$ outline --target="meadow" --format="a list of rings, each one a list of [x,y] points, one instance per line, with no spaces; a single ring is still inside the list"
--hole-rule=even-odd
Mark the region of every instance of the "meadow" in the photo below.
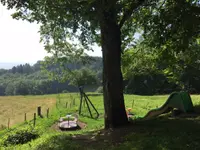
[[[66,107],[66,102],[72,102],[73,97],[76,101],[77,105],[79,105],[79,94],[75,93],[71,93],[73,94],[60,94],[36,96],[4,96],[0,97],[0,126],[7,126],[8,120],[9,117],[10,119],[10,126],[20,123],[24,121],[24,115],[26,112],[27,120],[31,120],[33,119],[33,115],[36,111],[38,106],[41,106],[42,108],[43,113],[46,113],[47,108],[51,109],[56,107],[56,98],[59,104],[59,107],[64,108]],[[146,96],[125,95],[125,99],[126,107],[130,108],[134,107],[134,112],[137,116],[141,116],[145,115],[146,112],[152,108],[157,107],[163,103],[167,97],[168,96],[152,96],[154,97]],[[95,105],[95,106],[100,113],[101,115],[103,112],[103,97],[98,95],[99,96],[95,96],[95,94],[89,93],[90,96],[89,97]],[[68,106],[72,104],[68,103]],[[76,108],[76,112],[77,110],[79,108]]]
[[[11,107],[15,113],[15,118],[22,116],[21,122],[23,122],[23,113],[28,112],[31,114],[36,111],[36,107],[40,104],[45,109],[50,107],[50,118],[37,118],[35,130],[39,133],[40,137],[26,144],[20,145],[9,145],[7,148],[3,143],[8,136],[14,134],[18,131],[33,128],[32,121],[24,123],[18,124],[21,121],[17,121],[12,124],[14,125],[11,129],[7,129],[0,131],[0,148],[21,149],[49,149],[65,150],[66,148],[71,149],[113,149],[134,149],[132,150],[148,149],[200,149],[200,145],[199,142],[200,138],[197,133],[199,133],[200,129],[199,125],[200,121],[200,117],[190,118],[170,118],[168,114],[149,121],[138,121],[150,110],[159,107],[164,103],[169,95],[146,96],[130,95],[125,95],[125,102],[126,108],[132,108],[132,113],[134,113],[133,122],[130,126],[114,130],[115,131],[104,131],[103,126],[104,122],[103,117],[103,99],[102,95],[92,93],[88,93],[90,99],[97,109],[100,114],[99,119],[92,119],[87,117],[88,113],[86,107],[83,107],[83,112],[84,116],[79,116],[79,120],[87,124],[86,128],[81,130],[62,132],[55,129],[55,125],[60,116],[64,116],[69,113],[78,113],[80,95],[76,93],[69,94],[61,94],[37,96],[26,96],[0,97],[1,102],[1,110],[7,108]],[[196,95],[192,95],[193,104],[196,106],[200,106],[200,96]],[[0,114],[0,122],[7,124],[5,119],[9,113],[7,111],[7,114],[3,113]]]
[[[43,96],[1,96],[0,99],[0,126],[7,126],[8,120],[10,117],[10,126],[12,126],[18,123],[20,123],[24,121],[24,117],[26,112],[26,116],[27,120],[29,120],[33,119],[33,113],[35,113],[37,109],[38,106],[40,106],[45,110],[48,108],[52,109],[51,108],[55,107],[56,101],[56,99],[55,95],[47,95]]]

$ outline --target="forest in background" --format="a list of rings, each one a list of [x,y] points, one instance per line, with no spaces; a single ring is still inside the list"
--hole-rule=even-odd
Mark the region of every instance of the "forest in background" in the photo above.
[[[52,79],[50,79],[47,73],[43,71],[42,67],[43,61],[39,61],[32,66],[28,63],[15,66],[11,69],[0,69],[0,94],[1,96],[8,95],[35,95],[48,94],[52,94],[64,92],[78,92],[78,87],[72,84],[71,85],[69,81],[62,82]],[[98,79],[101,74],[102,66],[102,59],[98,57],[94,57],[95,61],[91,64],[88,64],[84,65],[80,63],[76,63],[68,64],[69,69],[73,70],[77,70],[77,74],[79,74],[78,70],[82,73],[83,71],[87,71],[87,72],[92,70],[92,75],[96,79]],[[86,91],[95,91],[99,85],[98,84],[100,83],[95,83],[95,84],[84,87]],[[95,77],[93,74],[94,74],[95,71]]]
[[[122,70],[124,78],[124,93],[131,94],[145,95],[162,94],[168,94],[174,91],[186,90],[192,93],[200,93],[200,87],[198,86],[200,82],[200,73],[198,65],[198,61],[192,61],[192,64],[188,64],[183,66],[183,62],[175,64],[173,69],[164,63],[160,63],[160,61],[155,59],[157,57],[149,53],[143,51],[139,51],[137,47],[133,49],[130,49],[125,52],[122,59]],[[58,93],[79,92],[78,85],[85,85],[85,91],[90,92],[102,92],[102,57],[91,57],[92,61],[88,63],[76,62],[67,64],[68,69],[75,71],[73,76],[69,79],[67,81],[61,82],[56,79],[49,78],[48,73],[44,71],[43,67],[44,61],[39,61],[32,66],[27,63],[15,66],[11,69],[0,69],[0,96],[11,95],[32,95],[53,94]],[[49,69],[56,69],[56,66],[48,66]],[[75,82],[80,79],[80,84]],[[173,73],[170,69],[175,70]]]

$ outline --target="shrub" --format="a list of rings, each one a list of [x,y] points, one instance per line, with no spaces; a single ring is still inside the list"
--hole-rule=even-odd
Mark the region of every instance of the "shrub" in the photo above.
[[[39,137],[39,134],[35,131],[21,130],[22,131],[18,131],[14,134],[9,135],[5,141],[4,140],[4,145],[6,146],[11,145],[24,144],[30,141]]]

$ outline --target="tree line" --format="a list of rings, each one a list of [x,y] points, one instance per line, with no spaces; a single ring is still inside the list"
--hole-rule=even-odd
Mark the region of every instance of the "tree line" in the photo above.
[[[174,91],[186,90],[192,93],[199,93],[200,89],[198,85],[200,84],[200,69],[199,64],[198,57],[194,58],[190,63],[185,63],[183,68],[183,64],[181,61],[175,65],[173,69],[165,64],[160,63],[157,56],[153,53],[149,53],[148,46],[145,52],[143,48],[141,51],[141,46],[144,46],[144,44],[139,44],[134,48],[126,50],[122,58],[122,70],[124,78],[124,93],[133,94],[143,95],[164,94],[168,94]],[[65,92],[78,92],[78,86],[85,85],[87,91],[93,92],[97,90],[98,92],[102,92],[102,88],[97,89],[102,86],[102,57],[91,57],[93,60],[83,65],[80,60],[80,62],[75,62],[67,64],[68,67],[73,73],[66,72],[69,74],[68,79],[63,82],[54,76],[51,77],[43,70],[45,61],[39,61],[32,66],[28,63],[15,66],[10,69],[0,69],[0,96],[9,95],[32,95],[51,94]],[[54,66],[51,63],[50,66],[48,64],[48,69],[51,70],[59,67],[58,65]],[[197,51],[200,50],[198,45],[193,51]],[[56,77],[60,77],[59,75]]]
[[[102,66],[101,58],[95,57],[94,58],[94,63],[90,64],[84,65],[80,63],[74,63],[68,64],[70,70],[74,72],[74,73],[69,80],[62,82],[58,80],[49,78],[48,73],[44,72],[42,68],[44,61],[39,61],[33,65],[28,64],[28,63],[15,66],[10,69],[0,69],[0,94],[1,96],[8,95],[32,95],[51,94],[65,92],[78,92],[78,85],[88,84],[88,86],[86,85],[85,90],[90,91],[95,91],[98,87],[100,85],[100,81],[101,73],[99,71]],[[51,66],[50,69],[54,68],[54,66]]]

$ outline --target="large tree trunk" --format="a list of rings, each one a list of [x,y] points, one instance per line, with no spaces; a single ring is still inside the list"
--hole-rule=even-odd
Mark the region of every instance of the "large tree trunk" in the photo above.
[[[101,41],[103,56],[103,92],[104,98],[105,120],[105,129],[119,127],[127,124],[128,123],[128,119],[126,114],[124,101],[123,92],[123,79],[121,69],[121,32],[119,27],[116,21],[112,15],[104,13],[103,19],[100,23],[101,31]]]

